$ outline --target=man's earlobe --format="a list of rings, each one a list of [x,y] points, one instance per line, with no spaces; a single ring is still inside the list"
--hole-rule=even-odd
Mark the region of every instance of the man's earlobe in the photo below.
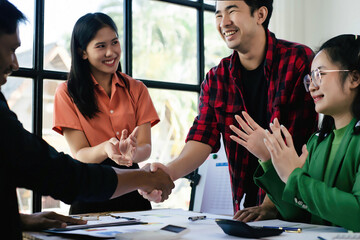
[[[266,21],[268,14],[268,9],[264,6],[263,6],[259,8],[258,11],[258,19],[260,25],[261,23],[261,25]]]

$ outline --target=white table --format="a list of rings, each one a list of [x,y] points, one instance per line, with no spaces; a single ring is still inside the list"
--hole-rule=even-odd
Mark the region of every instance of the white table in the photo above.
[[[153,210],[137,212],[117,213],[113,213],[126,217],[130,217],[137,218],[144,222],[149,223],[145,225],[134,225],[103,228],[97,231],[91,231],[88,233],[95,234],[95,233],[99,236],[111,236],[110,233],[114,236],[120,232],[143,231],[148,231],[157,230],[166,225],[171,224],[185,227],[190,230],[187,234],[183,235],[181,239],[202,239],[206,240],[219,239],[241,239],[241,238],[230,236],[224,233],[220,227],[215,222],[215,218],[220,218],[231,219],[231,216],[227,216],[210,214],[187,211],[179,209],[157,209]],[[285,232],[278,236],[265,238],[268,239],[276,239],[309,240],[316,239],[323,234],[330,232],[338,232],[342,230],[341,228],[298,223],[289,222],[278,220],[269,220],[263,221],[249,223],[249,225],[260,226],[272,226],[291,227],[302,228],[302,233],[289,233]],[[43,233],[26,233],[25,236],[29,235],[38,239],[70,239],[56,236],[49,236]],[[206,215],[206,219],[202,220],[192,221],[188,220],[188,216],[197,216],[199,215]]]

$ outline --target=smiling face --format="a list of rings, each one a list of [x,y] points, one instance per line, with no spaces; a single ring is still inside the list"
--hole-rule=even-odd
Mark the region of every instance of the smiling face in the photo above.
[[[216,26],[221,36],[226,43],[229,48],[243,52],[251,45],[252,40],[258,36],[260,30],[264,31],[262,24],[265,19],[259,18],[259,10],[255,10],[252,17],[250,7],[243,1],[217,1],[215,14],[216,20]]]
[[[17,60],[15,53],[15,51],[20,45],[20,41],[18,29],[15,33],[11,34],[0,34],[0,87],[6,83],[8,75],[10,75],[12,71],[16,71],[19,68]]]
[[[98,77],[106,77],[116,72],[120,61],[121,49],[117,34],[111,27],[105,26],[99,30],[93,39],[88,44],[85,51],[83,51],[83,59],[87,59],[89,61],[91,73],[98,79]]]
[[[342,117],[346,116],[351,119],[352,118],[351,107],[355,97],[356,93],[355,88],[357,87],[357,83],[353,81],[350,73],[346,72],[322,72],[322,70],[340,70],[341,68],[330,60],[325,50],[321,50],[315,57],[312,64],[312,71],[317,68],[320,69],[321,75],[321,84],[316,88],[312,82],[309,88],[311,96],[314,100],[316,112],[331,116],[336,120]],[[346,78],[344,83],[340,80],[344,75],[344,73]]]

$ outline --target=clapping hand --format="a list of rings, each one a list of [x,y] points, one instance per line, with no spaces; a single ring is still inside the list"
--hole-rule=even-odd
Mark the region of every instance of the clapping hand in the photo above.
[[[244,147],[255,156],[263,161],[266,161],[270,159],[270,155],[265,145],[263,140],[265,137],[265,130],[260,126],[251,118],[249,114],[244,111],[243,110],[242,114],[246,121],[246,122],[238,115],[235,116],[235,118],[241,127],[241,130],[234,126],[235,125],[230,125],[230,129],[237,135],[231,135],[230,137],[231,139]]]
[[[138,128],[137,126],[129,136],[127,136],[128,132],[125,128],[122,132],[122,134],[120,140],[118,140],[114,137],[109,140],[107,145],[105,146],[105,150],[109,158],[116,162],[119,165],[130,166],[133,164],[133,160],[136,153],[137,145],[137,138]]]
[[[291,136],[287,129],[283,125],[279,126],[278,124],[271,124],[270,126],[272,133],[266,130],[264,142],[266,147],[270,153],[273,165],[278,174],[278,175],[283,182],[286,183],[290,174],[297,168],[302,168],[308,155],[306,145],[303,146],[301,156],[298,155],[294,147],[293,141]],[[285,136],[285,141],[281,134],[281,133]]]
[[[122,132],[122,134],[119,143],[119,148],[120,152],[123,156],[123,157],[129,161],[129,166],[131,166],[133,162],[134,157],[136,153],[137,145],[137,138],[138,128],[137,126],[129,136],[127,136],[128,132],[125,128]]]

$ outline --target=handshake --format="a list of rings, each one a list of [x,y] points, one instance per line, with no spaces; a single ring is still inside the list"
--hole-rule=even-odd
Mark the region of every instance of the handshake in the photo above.
[[[149,163],[140,169],[151,174],[150,180],[146,182],[147,186],[138,189],[139,194],[143,196],[144,198],[157,203],[165,201],[170,196],[171,192],[175,185],[174,186],[173,180],[169,171],[168,167],[160,163]]]

